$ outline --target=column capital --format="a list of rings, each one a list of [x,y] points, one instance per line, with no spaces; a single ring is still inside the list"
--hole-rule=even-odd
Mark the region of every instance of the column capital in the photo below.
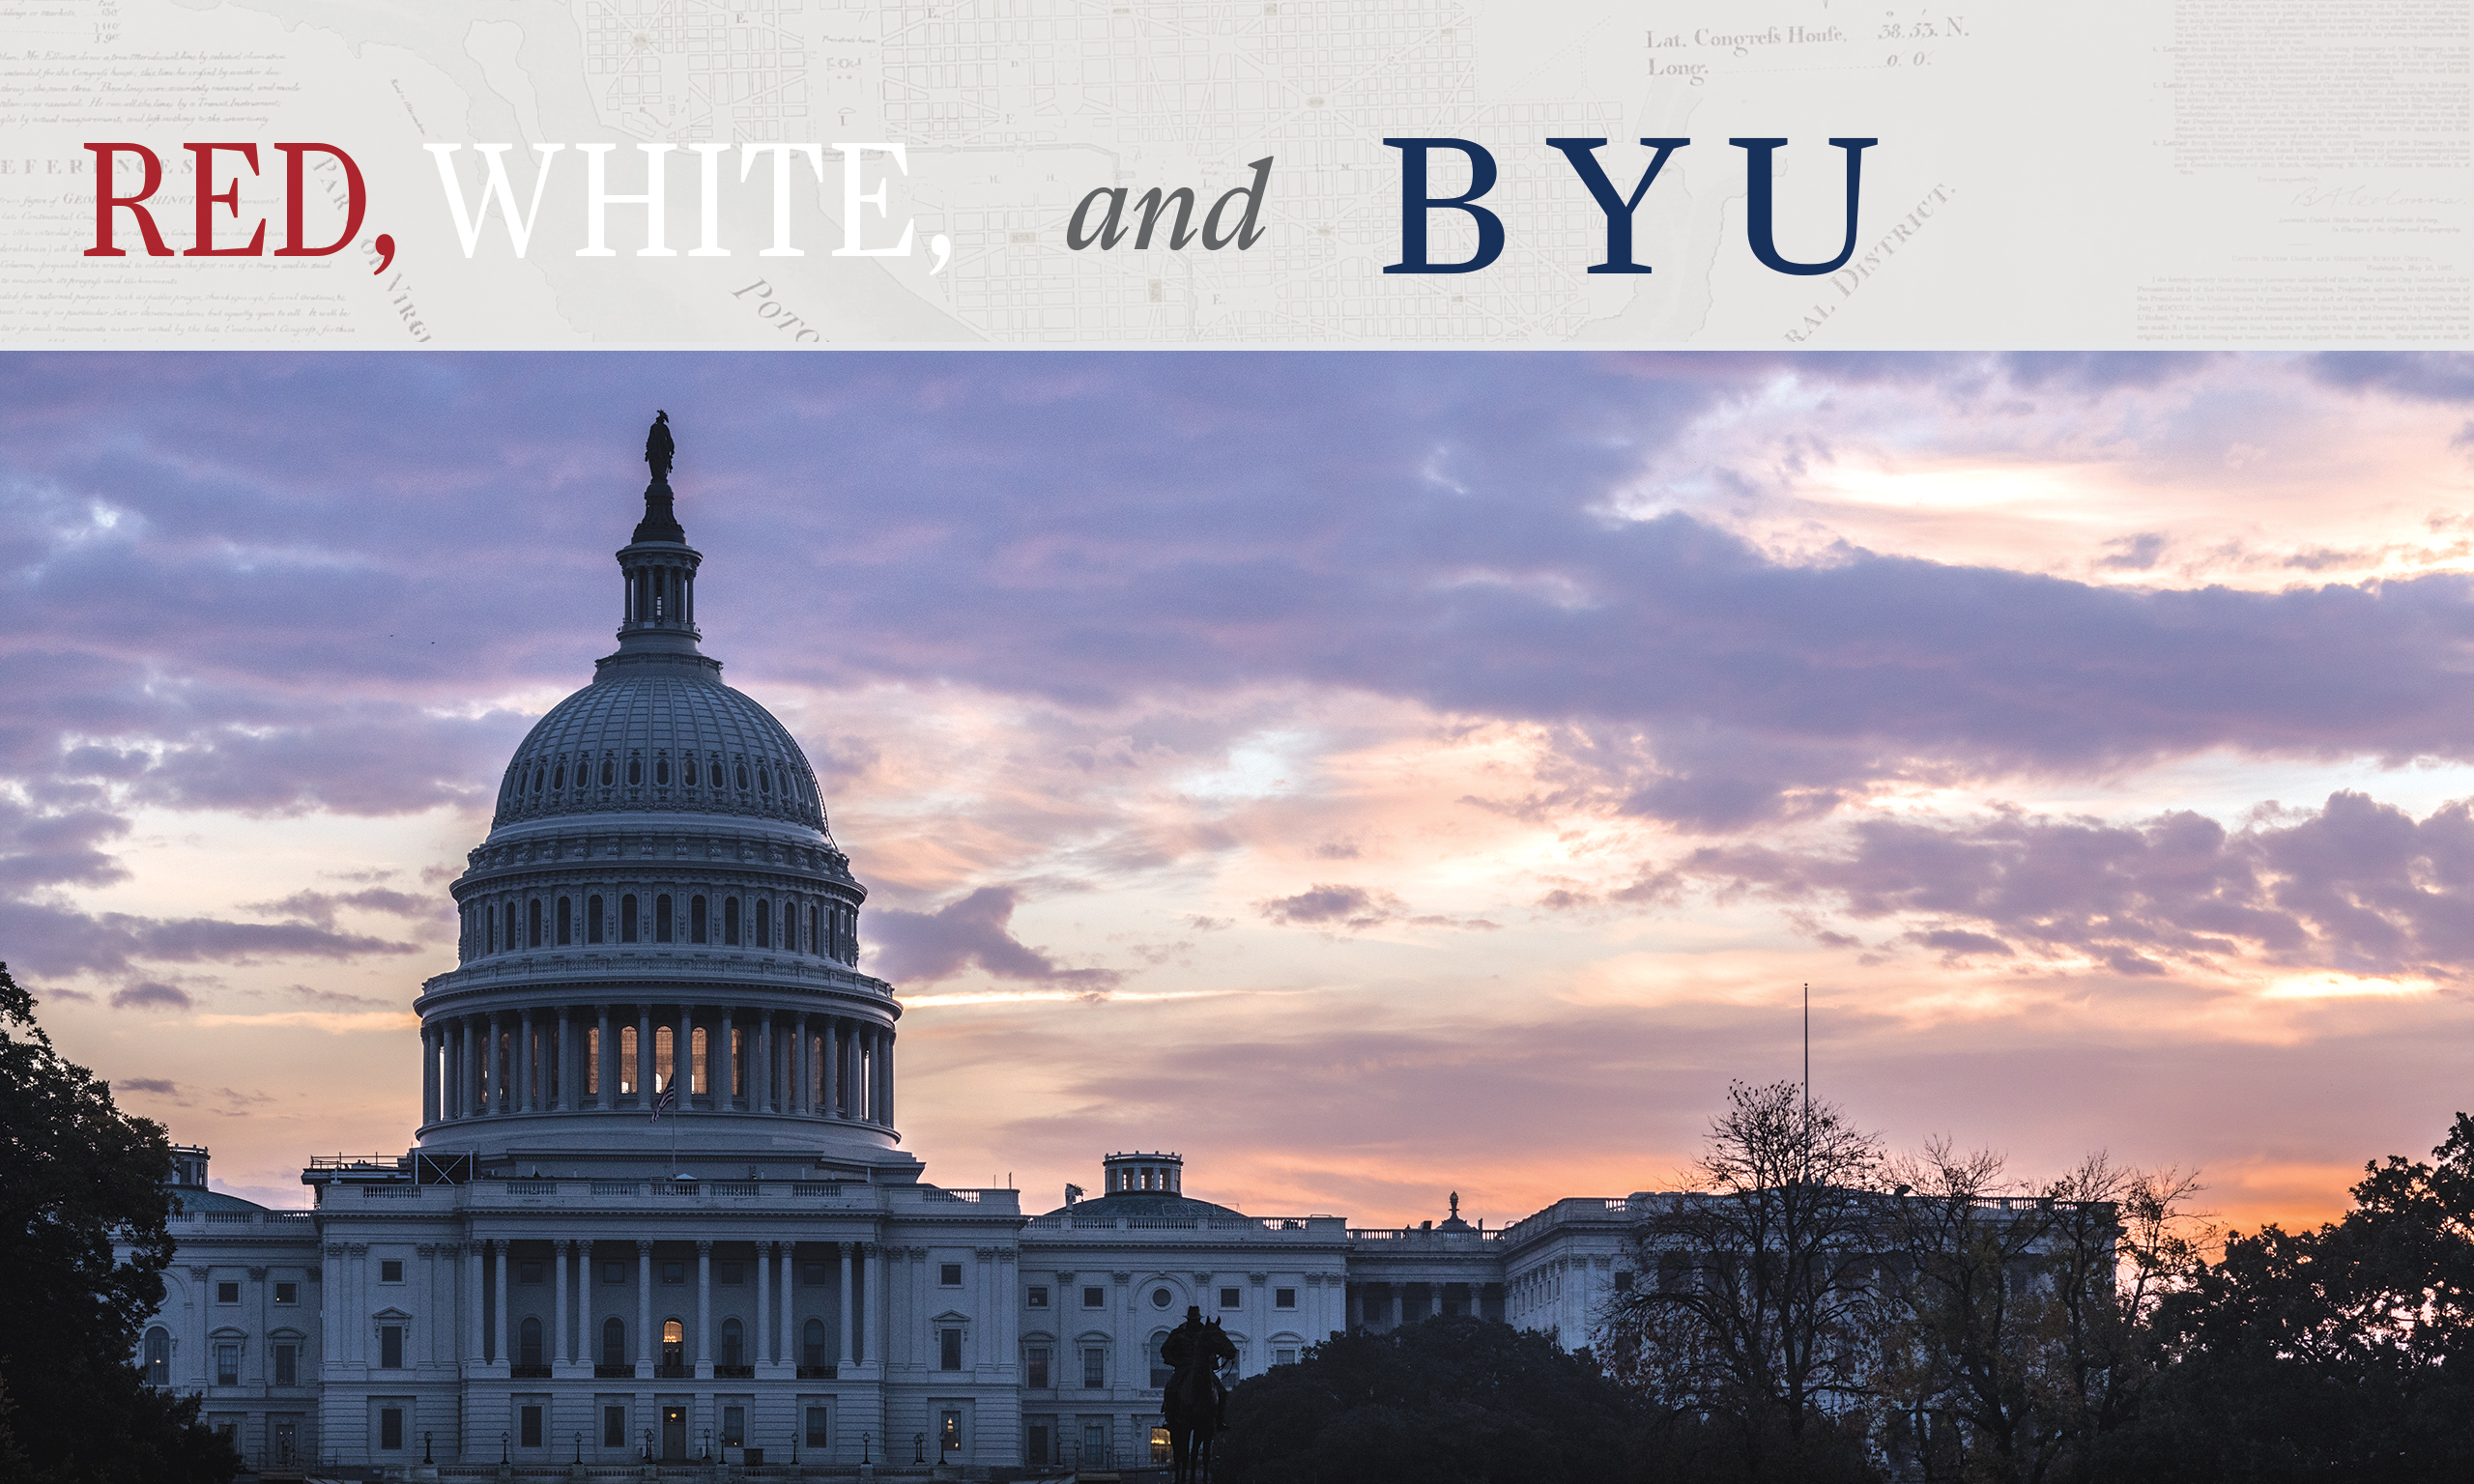
[[[557,1237],[550,1239],[554,1247],[563,1252],[571,1249],[579,1245],[579,1240],[571,1237]]]
[[[709,1254],[714,1244],[713,1239],[698,1239],[695,1243],[700,1256]]]
[[[649,1239],[641,1238],[636,1240],[636,1245],[640,1253],[648,1254],[655,1243]]]
[[[193,1281],[204,1281],[209,1277],[211,1270],[209,1267],[201,1265],[191,1265],[187,1270],[189,1276]]]

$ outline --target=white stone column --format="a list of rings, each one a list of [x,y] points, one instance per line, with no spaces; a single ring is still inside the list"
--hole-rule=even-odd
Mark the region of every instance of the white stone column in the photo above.
[[[768,1010],[761,1014],[756,1030],[758,1056],[752,1060],[761,1061],[762,1070],[760,1074],[751,1070],[751,1110],[757,1112],[771,1112],[773,1070],[773,1013]]]
[[[553,1366],[572,1364],[574,1357],[574,1346],[570,1333],[570,1256],[574,1245],[573,1239],[560,1238],[555,1241],[555,1255],[557,1290],[555,1311],[556,1330],[553,1341],[551,1362]]]
[[[639,1005],[638,1069],[634,1079],[640,1108],[650,1109],[654,1095],[652,1087],[653,1068],[653,1034],[652,1012],[650,1005]]]
[[[859,1331],[855,1338],[860,1355],[881,1371],[889,1356],[885,1342],[890,1314],[882,1242],[870,1242],[865,1249]]]
[[[467,1318],[465,1349],[468,1365],[475,1368],[483,1362],[485,1352],[484,1340],[483,1270],[486,1246],[479,1240],[466,1242],[467,1257],[463,1299],[463,1305]]]
[[[647,1379],[649,1373],[644,1368],[659,1354],[648,1333],[651,1323],[650,1290],[652,1276],[651,1241],[640,1239],[637,1242],[639,1259],[638,1289],[638,1317],[630,1359],[638,1371],[638,1380]]]
[[[318,1286],[321,1310],[320,1372],[331,1365],[340,1367],[339,1325],[343,1307],[340,1293],[329,1294],[327,1289],[339,1286],[342,1245],[329,1242],[321,1251],[321,1281]],[[210,1292],[207,1285],[211,1270],[203,1267],[189,1267],[188,1298],[191,1314],[197,1317],[192,1354],[203,1354],[207,1325],[203,1322]]]
[[[839,1307],[837,1315],[837,1350],[839,1365],[846,1370],[854,1363],[853,1339],[853,1298],[852,1243],[846,1240],[837,1243],[839,1254]]]
[[[833,1016],[823,1016],[823,1115],[827,1118],[841,1118],[841,1022]]]
[[[425,1021],[420,1032],[422,1054],[422,1125],[425,1127],[437,1123],[440,1099],[439,1057],[441,1037],[438,1030]]]
[[[996,1363],[1000,1373],[1013,1373],[1020,1365],[1021,1350],[1019,1333],[1021,1290],[1017,1266],[1017,1251],[1011,1247],[998,1249],[996,1262],[993,1323],[996,1328]]]
[[[516,1015],[516,1042],[510,1067],[511,1111],[531,1113],[538,1100],[533,1052],[533,1018],[532,1009],[528,1006],[520,1009]]]
[[[983,1247],[975,1249],[976,1263],[974,1280],[976,1291],[973,1299],[974,1329],[978,1340],[976,1368],[992,1367],[996,1360],[997,1316],[1003,1306],[997,1301],[995,1276],[995,1249]]]
[[[616,1107],[616,1081],[617,1061],[612,1039],[611,1009],[606,1003],[595,1006],[597,1034],[592,1051],[594,1066],[593,1085],[598,1089],[594,1103],[595,1108],[606,1110]]]
[[[773,1242],[760,1241],[755,1244],[756,1320],[755,1350],[752,1362],[760,1367],[772,1362],[774,1358],[771,1348],[771,1310],[769,1301]]]
[[[782,1358],[795,1367],[802,1359],[801,1342],[796,1326],[796,1309],[794,1299],[795,1263],[796,1241],[785,1241],[780,1244],[781,1269],[780,1310]]]
[[[694,1358],[695,1374],[698,1379],[712,1379],[713,1369],[709,1341],[710,1320],[710,1275],[712,1241],[699,1239],[696,1243],[698,1268],[698,1295],[695,1321]]]
[[[693,1051],[693,1008],[682,1003],[678,1008],[675,1035],[673,1068],[674,1080],[677,1090],[676,1111],[683,1115],[691,1112],[695,1084],[695,1061]]]
[[[888,1027],[881,1034],[881,1054],[877,1081],[879,1091],[880,1123],[890,1128],[895,1123],[893,1058],[895,1033]]]
[[[713,1106],[720,1110],[735,1110],[737,1060],[735,1042],[735,1008],[726,1005],[721,1012],[718,1042],[707,1058],[717,1064],[713,1074]]]
[[[493,1362],[496,1367],[503,1369],[514,1363],[508,1347],[509,1331],[509,1241],[501,1238],[496,1243],[493,1335],[494,1339]]]
[[[561,1112],[573,1111],[577,1105],[575,1093],[576,1066],[570,1032],[571,1017],[567,1006],[554,1008],[554,1042],[556,1052],[554,1083],[555,1108]]]

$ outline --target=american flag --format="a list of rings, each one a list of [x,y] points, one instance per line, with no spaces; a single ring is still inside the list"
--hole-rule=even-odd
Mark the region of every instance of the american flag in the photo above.
[[[648,1122],[656,1122],[665,1113],[673,1110],[676,1102],[676,1090],[675,1084],[661,1092],[648,1117]]]

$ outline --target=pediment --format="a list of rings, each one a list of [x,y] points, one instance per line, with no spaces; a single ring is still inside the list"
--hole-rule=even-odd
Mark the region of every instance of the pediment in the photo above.
[[[971,1316],[953,1310],[949,1310],[932,1317],[931,1323],[940,1325],[966,1324],[971,1323]]]
[[[410,1313],[391,1305],[373,1314],[373,1320],[384,1321],[410,1321],[415,1317]]]

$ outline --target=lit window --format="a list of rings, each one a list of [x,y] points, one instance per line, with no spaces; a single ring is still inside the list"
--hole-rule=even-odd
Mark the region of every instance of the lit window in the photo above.
[[[962,1265],[958,1263],[946,1263],[939,1266],[939,1286],[950,1287],[960,1287],[963,1281],[962,1274]]]
[[[1275,1290],[1275,1307],[1279,1309],[1294,1309],[1296,1305],[1296,1293],[1295,1289],[1281,1288]]]
[[[148,1330],[144,1340],[144,1360],[146,1384],[159,1386],[169,1385],[169,1369],[170,1336],[165,1328],[158,1327]]]

